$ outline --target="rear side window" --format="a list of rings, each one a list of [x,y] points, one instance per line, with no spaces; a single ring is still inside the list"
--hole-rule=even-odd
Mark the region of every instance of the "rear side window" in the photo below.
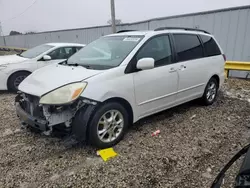
[[[198,36],[194,35],[186,34],[174,34],[174,38],[175,42],[177,55],[178,57],[178,61],[186,61],[201,58],[203,57],[203,51],[202,46],[199,40]]]
[[[220,55],[221,53],[221,52],[217,44],[213,38],[209,36],[203,35],[200,36],[203,42],[204,47],[206,55],[207,56],[213,56]]]

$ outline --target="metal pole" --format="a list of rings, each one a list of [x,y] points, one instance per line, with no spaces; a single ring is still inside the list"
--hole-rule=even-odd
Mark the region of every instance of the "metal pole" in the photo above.
[[[6,46],[6,42],[5,37],[3,33],[1,21],[0,23],[0,36],[4,37],[3,38],[4,44],[4,46]]]
[[[115,21],[116,23],[115,16],[115,4],[114,0],[110,0],[111,6],[111,15],[112,25],[112,29],[113,33],[116,33],[116,25]]]

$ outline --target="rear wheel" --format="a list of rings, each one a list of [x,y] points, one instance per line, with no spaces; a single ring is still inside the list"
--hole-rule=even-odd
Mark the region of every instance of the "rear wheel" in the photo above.
[[[121,104],[115,102],[111,102],[103,105],[98,109],[97,110],[94,115],[88,126],[88,140],[90,144],[99,148],[106,148],[114,146],[116,144],[121,141],[127,129],[129,120],[128,114],[126,110]]]
[[[215,78],[211,78],[208,83],[205,89],[202,99],[203,104],[206,105],[210,105],[214,103],[217,97],[218,91],[219,86],[217,80]]]
[[[8,88],[10,91],[14,91],[14,92],[18,91],[18,88],[19,84],[31,73],[25,72],[16,72],[18,73],[14,73],[13,76],[12,74],[8,81]]]

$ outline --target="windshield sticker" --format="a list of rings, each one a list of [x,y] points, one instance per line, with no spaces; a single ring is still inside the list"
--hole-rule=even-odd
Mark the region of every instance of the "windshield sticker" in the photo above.
[[[139,38],[127,37],[128,38],[124,38],[123,41],[133,42],[137,42],[141,39]]]

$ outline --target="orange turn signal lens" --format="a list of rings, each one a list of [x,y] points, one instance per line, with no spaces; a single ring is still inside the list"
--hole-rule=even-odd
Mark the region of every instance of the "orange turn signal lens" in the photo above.
[[[84,88],[79,88],[75,90],[72,96],[72,100],[75,100],[77,97],[78,99],[78,97],[82,92]]]

